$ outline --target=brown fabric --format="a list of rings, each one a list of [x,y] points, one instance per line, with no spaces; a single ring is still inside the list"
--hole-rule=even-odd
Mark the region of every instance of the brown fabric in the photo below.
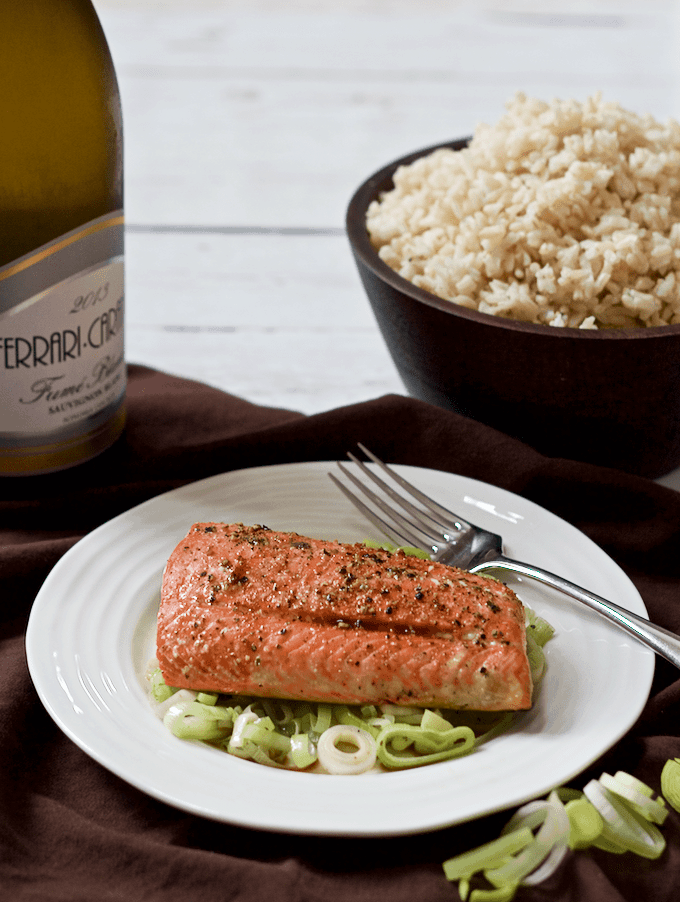
[[[406,398],[390,396],[308,417],[289,411],[261,408],[203,385],[130,366],[129,421],[124,438],[100,458],[71,471],[39,478],[3,479],[0,488],[0,899],[36,902],[195,902],[370,902],[383,897],[395,902],[456,902],[458,892],[442,877],[441,862],[451,855],[496,836],[508,813],[421,836],[386,839],[315,838],[268,834],[202,820],[150,798],[103,769],[60,732],[38,701],[24,661],[24,632],[33,598],[53,565],[83,534],[133,505],[186,482],[240,467],[295,461],[343,458],[359,439],[388,460],[447,470],[493,483],[532,499],[582,529],[612,556],[634,580],[655,622],[680,632],[680,495],[646,480],[567,460],[547,459],[517,441],[460,416]],[[596,852],[570,855],[561,870],[540,887],[521,890],[518,900],[570,902],[675,901],[680,893],[680,815],[672,812],[664,829],[669,845],[660,862]],[[659,660],[650,700],[636,726],[574,786],[605,769],[626,769],[658,789],[661,768],[667,757],[680,757],[680,681],[674,668]]]

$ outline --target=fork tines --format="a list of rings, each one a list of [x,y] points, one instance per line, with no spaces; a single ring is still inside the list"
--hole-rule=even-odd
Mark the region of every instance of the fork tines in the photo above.
[[[348,457],[365,479],[360,478],[348,467],[339,461],[336,466],[370,504],[359,497],[331,473],[330,477],[350,501],[386,536],[399,544],[406,544],[434,553],[456,533],[465,528],[465,523],[394,471],[363,445],[359,443],[358,447],[376,466],[390,478],[392,484],[388,483],[364,462],[348,451]],[[366,479],[379,488],[381,495],[366,484]],[[420,503],[415,504],[405,496],[405,492]],[[395,483],[402,491],[396,490]]]

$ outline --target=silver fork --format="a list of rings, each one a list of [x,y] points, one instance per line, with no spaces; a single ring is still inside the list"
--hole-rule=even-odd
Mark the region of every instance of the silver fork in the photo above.
[[[331,473],[330,478],[355,506],[392,541],[427,551],[434,560],[474,572],[491,570],[510,571],[537,580],[578,600],[617,625],[680,669],[680,637],[673,633],[559,576],[532,565],[508,558],[503,553],[502,537],[472,524],[450,511],[415,487],[359,443],[358,448],[391,479],[386,481],[353,454],[347,454],[363,476],[363,480],[339,461],[337,465],[344,475],[370,503],[370,506]],[[382,495],[370,488],[365,479],[378,486]],[[419,503],[411,501],[404,492]]]

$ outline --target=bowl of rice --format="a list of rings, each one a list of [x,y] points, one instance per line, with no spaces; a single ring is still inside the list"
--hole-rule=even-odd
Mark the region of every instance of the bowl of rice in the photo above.
[[[496,125],[479,125],[473,136],[420,150],[392,162],[366,180],[356,191],[347,209],[347,233],[359,274],[384,338],[408,393],[486,423],[522,440],[547,455],[591,462],[654,478],[680,465],[680,124],[635,114],[597,95],[584,101],[540,101],[517,93]]]

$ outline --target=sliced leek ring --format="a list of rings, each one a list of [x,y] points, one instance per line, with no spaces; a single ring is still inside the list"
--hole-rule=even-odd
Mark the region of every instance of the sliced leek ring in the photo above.
[[[618,772],[614,777],[604,772],[599,779],[600,784],[624,800],[638,813],[647,819],[657,824],[663,824],[668,814],[668,810],[665,806],[662,799],[654,799],[638,786],[645,787],[651,794],[651,789],[634,778],[625,779],[622,772]]]
[[[661,790],[663,795],[666,800],[675,810],[680,812],[680,759],[676,758],[667,760],[662,770],[661,777]]]
[[[646,858],[654,859],[661,855],[665,847],[665,839],[656,826],[639,815],[619,797],[605,787],[597,780],[591,780],[584,788],[584,793],[600,813],[605,823],[602,833],[602,838]]]

